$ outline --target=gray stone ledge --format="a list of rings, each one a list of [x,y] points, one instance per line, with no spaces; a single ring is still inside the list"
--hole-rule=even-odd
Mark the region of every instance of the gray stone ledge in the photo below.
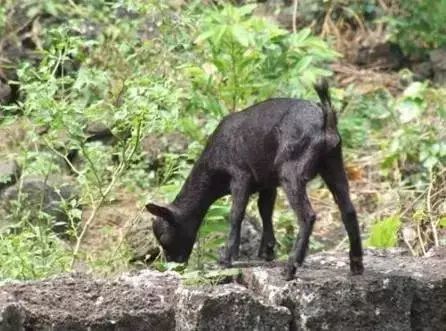
[[[366,273],[362,276],[351,277],[348,272],[348,261],[346,252],[326,253],[309,256],[305,266],[298,271],[295,280],[289,282],[283,281],[281,263],[272,263],[243,268],[240,276],[226,284],[214,285],[185,285],[178,274],[172,272],[164,273],[148,270],[124,274],[114,279],[95,279],[82,274],[72,274],[41,281],[17,282],[0,285],[0,331],[21,330],[120,330],[337,330],[446,330],[446,248],[434,250],[430,257],[414,258],[397,252],[371,251],[365,255]]]

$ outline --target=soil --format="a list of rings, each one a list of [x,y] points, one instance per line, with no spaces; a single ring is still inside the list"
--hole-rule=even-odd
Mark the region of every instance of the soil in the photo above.
[[[94,221],[89,228],[84,238],[82,246],[82,250],[92,256],[100,258],[106,256],[111,252],[117,253],[120,248],[126,253],[131,262],[140,261],[144,263],[152,261],[159,253],[159,247],[154,237],[151,222],[152,218],[146,210],[141,210],[141,205],[138,201],[137,197],[132,193],[121,190],[117,195],[121,198],[101,207],[98,211]],[[84,209],[82,215],[82,221],[84,225],[91,213],[91,209]],[[78,270],[83,270],[80,266]]]

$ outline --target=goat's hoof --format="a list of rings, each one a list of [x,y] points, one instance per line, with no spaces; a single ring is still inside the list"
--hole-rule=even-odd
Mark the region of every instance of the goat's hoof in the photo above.
[[[274,249],[275,245],[275,240],[271,241],[267,241],[264,239],[262,239],[259,249],[258,253],[258,257],[265,260],[266,261],[270,261],[274,260],[276,256],[275,255]]]
[[[225,258],[227,257],[222,257],[221,259],[220,257],[218,264],[219,262],[219,265],[225,268],[229,268],[232,267],[232,263],[231,259]]]
[[[361,258],[352,258],[350,261],[350,270],[352,275],[362,275],[364,271],[364,268],[363,263]]]
[[[286,281],[289,281],[294,279],[295,277],[296,267],[294,266],[287,265],[284,270],[283,273],[283,275]]]
[[[264,260],[270,262],[268,261],[273,261],[275,259],[275,255],[274,250],[262,250],[264,251],[259,251],[258,256],[259,258],[264,259]]]

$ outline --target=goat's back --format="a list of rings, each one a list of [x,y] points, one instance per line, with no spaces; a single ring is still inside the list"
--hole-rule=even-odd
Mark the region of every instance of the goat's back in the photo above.
[[[315,103],[303,100],[286,98],[268,100],[227,116],[222,120],[211,136],[201,158],[210,168],[228,172],[243,170],[249,171],[259,183],[270,181],[281,162],[296,158],[310,145],[315,144],[323,139],[323,114],[321,108]]]

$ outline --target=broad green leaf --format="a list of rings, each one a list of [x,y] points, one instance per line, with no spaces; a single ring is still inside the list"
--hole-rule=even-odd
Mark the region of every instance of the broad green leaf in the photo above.
[[[214,30],[208,30],[198,36],[194,41],[195,44],[201,45],[203,42],[204,41],[214,36],[215,32]]]
[[[238,9],[241,15],[243,15],[243,16],[251,14],[257,6],[256,4],[248,4],[243,6]]]
[[[212,41],[214,41],[215,45],[219,46],[224,36],[228,29],[229,28],[225,25],[223,26],[221,26],[216,34],[215,40]]]
[[[311,29],[309,28],[305,28],[301,30],[294,35],[293,35],[292,39],[293,43],[300,43],[304,41],[311,33]]]
[[[252,36],[251,36],[249,31],[243,26],[239,24],[235,25],[231,27],[231,32],[234,39],[240,44],[244,47],[248,47],[252,42],[253,41]]]
[[[296,64],[295,68],[294,68],[297,73],[302,72],[304,72],[310,65],[313,60],[313,57],[311,56],[305,56]]]
[[[369,238],[366,243],[370,246],[378,248],[384,248],[395,247],[398,242],[398,233],[401,226],[401,222],[400,217],[395,216],[389,217],[379,221],[372,225]]]
[[[398,104],[397,109],[397,110],[400,114],[400,119],[402,123],[407,123],[415,119],[419,116],[420,116],[422,112],[422,108],[420,107],[419,103],[416,102],[411,100],[404,100]]]
[[[417,98],[422,97],[422,95],[426,88],[426,83],[417,82],[413,82],[404,90],[403,95],[404,97],[409,98]]]
[[[437,157],[433,156],[428,156],[423,162],[423,166],[427,168],[428,169],[432,169],[438,162],[439,164],[439,159]]]

